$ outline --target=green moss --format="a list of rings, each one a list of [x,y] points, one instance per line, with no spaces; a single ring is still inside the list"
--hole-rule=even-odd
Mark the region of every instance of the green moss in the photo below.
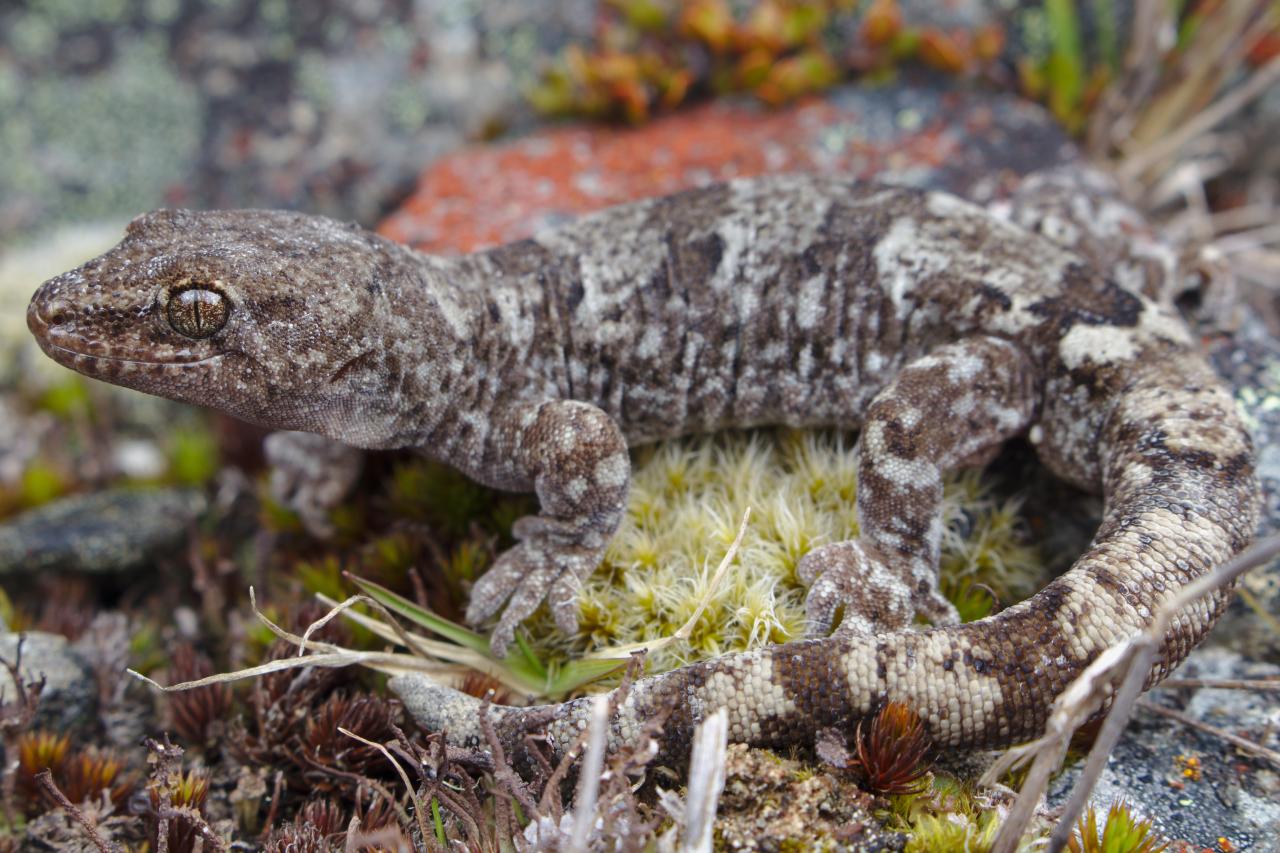
[[[171,655],[155,625],[149,622],[141,621],[131,627],[129,642],[129,654],[130,666],[136,671],[145,675],[160,667],[168,665],[172,659]]]
[[[488,531],[509,530],[510,523],[531,509],[531,503],[523,498],[499,494],[483,487],[451,468],[423,459],[412,459],[397,465],[392,474],[387,496],[392,514],[399,518],[427,524],[444,536],[454,539],[467,534],[474,523]]]
[[[271,532],[278,533],[301,534],[303,529],[300,517],[286,505],[273,499],[264,486],[259,492],[259,512],[262,526]]]
[[[199,425],[175,430],[169,438],[167,449],[169,464],[169,477],[175,483],[188,486],[201,486],[212,479],[219,467],[219,453],[216,440],[209,430]]]
[[[990,849],[999,828],[995,813],[989,812],[974,818],[962,815],[923,815],[910,826],[911,837],[905,848],[906,853],[984,853]]]
[[[0,624],[8,626],[8,630],[13,630],[14,617],[16,612],[11,600],[3,587],[0,587]]]
[[[608,549],[602,567],[587,580],[581,600],[579,633],[566,639],[556,631],[545,611],[535,615],[530,631],[540,652],[571,656],[593,649],[669,636],[682,626],[705,597],[709,605],[686,644],[668,646],[650,654],[650,668],[663,671],[691,660],[796,639],[804,634],[804,588],[795,574],[800,557],[819,544],[855,538],[856,460],[853,437],[842,433],[780,430],[724,434],[661,444],[638,451],[627,515]],[[1036,588],[1042,563],[1035,549],[1025,544],[1016,501],[996,499],[977,473],[949,476],[944,492],[943,589],[954,590],[963,615],[974,618],[990,610],[993,592],[1006,605]],[[748,506],[753,514],[734,565],[718,588],[710,590],[711,576],[733,539]]]
[[[91,406],[85,382],[77,375],[68,371],[44,391],[39,401],[39,408],[65,420],[76,420],[86,418],[90,412]]]
[[[66,483],[60,471],[55,468],[38,461],[28,464],[21,477],[20,494],[20,504],[30,507],[42,505],[62,495],[66,490]]]
[[[1091,807],[1077,825],[1076,832],[1068,841],[1068,849],[1074,853],[1159,853],[1168,849],[1168,845],[1161,843],[1152,833],[1152,824],[1150,820],[1139,819],[1133,815],[1126,802],[1120,801],[1112,804],[1102,830],[1097,829],[1097,812]]]
[[[328,555],[315,560],[295,563],[295,573],[304,586],[309,592],[322,594],[339,601],[343,600],[348,594],[348,588],[343,579],[343,564],[337,556]]]

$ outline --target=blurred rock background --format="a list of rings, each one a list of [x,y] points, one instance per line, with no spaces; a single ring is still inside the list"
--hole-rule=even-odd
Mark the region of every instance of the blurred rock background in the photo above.
[[[1222,314],[1193,313],[1259,438],[1269,529],[1280,519],[1280,456],[1270,438],[1280,430],[1275,297],[1280,275],[1270,236],[1280,184],[1280,74],[1250,105],[1162,162],[1134,164],[1250,75],[1278,67],[1280,20],[1251,0],[1188,2],[1177,27],[1147,28],[1135,11],[1156,3],[1041,0],[796,0],[347,0],[5,0],[0,3],[0,520],[0,564],[110,572],[168,565],[144,619],[153,646],[128,653],[160,667],[175,633],[239,661],[248,631],[220,609],[266,572],[268,540],[313,558],[312,574],[337,577],[343,562],[298,538],[255,501],[259,433],[240,424],[76,377],[39,355],[25,330],[25,305],[36,285],[114,244],[128,218],[155,207],[285,207],[350,219],[431,251],[463,251],[509,239],[602,205],[739,175],[801,169],[895,180],[987,196],[1027,171],[1092,155],[1116,164],[1141,202],[1181,237],[1221,244],[1243,283],[1232,304],[1253,306],[1234,339],[1222,334]],[[1148,719],[1140,723],[1108,790],[1138,790],[1166,831],[1212,845],[1216,835],[1259,843],[1280,826],[1280,775],[1247,763],[1212,738]],[[1207,649],[1187,671],[1222,677],[1272,675],[1280,646],[1280,572],[1254,573],[1219,632],[1245,659]],[[59,585],[41,573],[7,585],[14,594],[59,601],[62,607],[18,613],[17,620],[72,637],[92,620],[98,587]],[[1252,694],[1202,690],[1198,715],[1274,743],[1276,709]],[[1192,753],[1205,755],[1206,783],[1181,789],[1176,763]],[[195,506],[208,503],[219,522],[183,554]],[[159,486],[143,509],[123,486]],[[152,699],[141,691],[120,706],[132,717]],[[1076,541],[1089,522],[1087,507],[1072,518]],[[0,595],[0,618],[18,612]]]

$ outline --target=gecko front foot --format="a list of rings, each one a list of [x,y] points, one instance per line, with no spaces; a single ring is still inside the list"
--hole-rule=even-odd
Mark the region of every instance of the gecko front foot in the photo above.
[[[479,624],[507,605],[491,638],[491,649],[499,658],[505,654],[518,624],[530,615],[545,597],[559,629],[569,634],[577,630],[577,597],[584,578],[599,565],[606,545],[622,519],[629,484],[630,464],[622,432],[607,414],[595,406],[572,400],[552,400],[505,411],[497,432],[508,468],[502,482],[519,489],[531,484],[539,498],[542,514],[520,518],[511,530],[518,544],[504,553],[474,587],[466,616],[471,625]]]
[[[350,492],[361,472],[364,456],[360,450],[323,436],[304,432],[282,431],[268,435],[263,444],[264,454],[270,468],[269,488],[272,498],[295,512],[308,533],[324,540],[334,534],[330,513]]]
[[[513,532],[521,541],[498,557],[497,561],[474,585],[466,616],[469,623],[478,625],[507,604],[491,636],[491,648],[495,655],[504,656],[513,640],[516,627],[546,599],[559,631],[569,634],[577,630],[577,596],[584,580],[598,565],[604,548],[573,545],[529,531],[555,519],[527,517],[517,522]]]

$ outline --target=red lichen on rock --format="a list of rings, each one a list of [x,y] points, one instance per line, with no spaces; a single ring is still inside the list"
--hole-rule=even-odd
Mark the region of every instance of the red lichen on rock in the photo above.
[[[720,180],[785,171],[817,171],[869,178],[902,160],[931,165],[945,161],[955,146],[932,123],[879,141],[852,143],[839,126],[858,123],[860,116],[822,99],[811,99],[775,112],[743,104],[713,103],[668,116],[637,128],[574,126],[542,132],[501,146],[469,149],[441,158],[425,171],[413,196],[381,225],[380,233],[428,252],[458,253],[527,237],[536,230],[583,213],[639,198],[656,196]]]

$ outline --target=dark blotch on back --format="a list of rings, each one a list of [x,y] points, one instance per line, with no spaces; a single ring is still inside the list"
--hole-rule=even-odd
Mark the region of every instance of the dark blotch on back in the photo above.
[[[1045,299],[1030,306],[1028,310],[1034,315],[1052,322],[1060,337],[1076,325],[1131,327],[1135,326],[1143,309],[1141,300],[1109,279],[1101,277],[1083,265],[1072,264],[1064,271],[1061,295]]]

